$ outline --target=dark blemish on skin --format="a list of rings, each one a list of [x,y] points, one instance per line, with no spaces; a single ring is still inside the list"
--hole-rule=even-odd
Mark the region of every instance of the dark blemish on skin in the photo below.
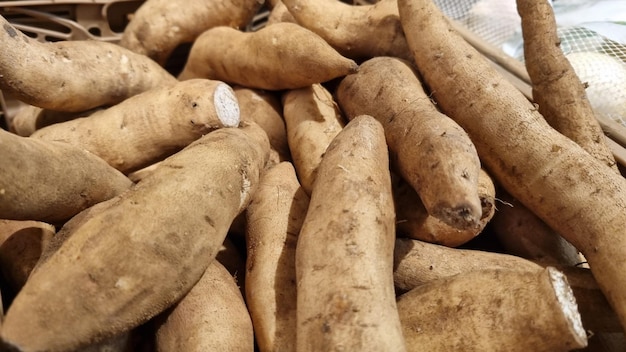
[[[195,102],[192,103],[192,108],[194,108],[198,107],[198,104]]]
[[[207,215],[206,216],[205,214],[204,219],[211,227],[214,227],[215,225],[215,223],[212,218]]]
[[[4,24],[3,29],[4,27],[4,29],[10,37],[14,38],[15,37],[18,35],[17,31],[9,24]]]

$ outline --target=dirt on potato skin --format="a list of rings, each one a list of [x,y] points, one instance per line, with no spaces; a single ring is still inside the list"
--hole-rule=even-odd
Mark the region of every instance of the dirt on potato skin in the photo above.
[[[524,95],[507,81],[472,47],[450,26],[445,16],[427,0],[398,0],[401,19],[418,68],[442,111],[454,119],[466,130],[476,147],[482,163],[499,184],[552,228],[581,251],[586,258],[599,285],[620,318],[622,325],[626,327],[626,278],[623,274],[626,257],[624,246],[615,246],[623,240],[626,226],[626,180],[595,158],[574,142],[551,128],[537,109]]]
[[[26,350],[71,350],[120,333],[142,324],[177,301],[193,286],[221,246],[233,219],[247,206],[269,154],[269,140],[259,126],[248,127],[222,129],[208,134],[166,160],[148,177],[120,196],[119,200],[80,223],[67,239],[29,279],[13,302],[4,320],[1,334],[4,341]]]
[[[329,146],[319,167],[307,214],[302,227],[296,250],[296,272],[298,288],[297,319],[297,347],[303,351],[330,351],[339,349],[365,351],[405,351],[395,303],[392,272],[395,231],[391,183],[388,165],[388,154],[382,127],[374,117],[362,115],[352,120],[335,138]]]

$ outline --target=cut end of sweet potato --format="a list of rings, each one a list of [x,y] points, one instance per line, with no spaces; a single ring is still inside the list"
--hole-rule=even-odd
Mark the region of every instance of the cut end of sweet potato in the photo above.
[[[587,346],[587,336],[583,326],[577,303],[574,295],[565,275],[560,271],[552,267],[547,268],[556,297],[561,306],[564,317],[569,324],[575,343],[578,344],[577,348],[582,348]]]
[[[227,127],[238,127],[240,120],[240,109],[238,101],[233,90],[229,85],[222,83],[217,86],[214,93],[214,104],[218,119]]]

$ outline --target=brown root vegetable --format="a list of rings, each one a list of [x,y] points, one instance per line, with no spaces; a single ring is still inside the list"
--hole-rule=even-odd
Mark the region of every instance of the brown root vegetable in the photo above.
[[[586,258],[599,286],[626,327],[626,257],[626,246],[622,245],[626,229],[626,180],[571,140],[550,127],[542,116],[527,98],[495,70],[479,52],[464,41],[460,35],[451,28],[446,18],[431,0],[399,0],[400,18],[417,66],[442,111],[459,123],[469,134],[477,149],[483,164],[497,183],[534,213],[549,226],[580,250]]]
[[[329,91],[322,84],[315,84],[305,88],[286,91],[283,95],[283,115],[286,125],[288,142],[292,159],[300,182],[304,189],[310,196],[317,173],[317,169],[328,146],[343,128],[345,124],[343,115]]]
[[[355,72],[359,66],[352,60],[342,56],[316,34],[294,23],[284,22],[267,26],[255,32],[244,32],[225,26],[215,27],[206,31],[195,40],[186,63],[178,78],[184,80],[195,78],[210,78],[248,87],[272,90],[292,89],[306,87],[312,84],[325,82]]]
[[[579,316],[575,299],[564,275],[556,269],[550,267],[543,270],[483,270],[436,280],[418,287],[400,296],[397,303],[408,351],[495,351],[505,349],[512,352],[520,351],[551,352],[571,350],[587,346],[587,337]]]
[[[70,350],[91,344],[139,326],[180,300],[196,283],[221,246],[233,219],[248,205],[268,156],[269,144],[266,134],[256,124],[240,128],[220,129],[204,136],[164,161],[153,173],[127,192],[116,198],[105,208],[78,224],[56,252],[34,271],[11,305],[0,331],[3,347],[23,351]]]
[[[32,134],[31,138],[69,143],[89,151],[105,160],[112,166],[126,174],[137,170],[159,161],[180,150],[203,135],[221,127],[237,127],[240,121],[239,105],[232,88],[223,82],[204,79],[195,79],[177,83],[171,86],[160,87],[141,93],[107,109],[96,112],[86,117],[52,125],[41,129]]]
[[[127,175],[129,179],[136,183],[147,177],[159,166],[162,161],[159,161],[152,164],[138,170],[132,172]]]
[[[275,23],[288,22],[297,23],[296,19],[293,16],[285,5],[281,0],[275,0],[276,4],[272,8],[267,19],[266,25],[270,25]]]
[[[190,2],[181,7],[179,3],[166,0],[148,0],[141,4],[124,30],[119,43],[122,47],[147,56],[163,66],[172,53],[179,45],[192,42],[204,31],[216,26],[227,26],[235,28],[243,28],[250,22],[265,0],[231,0],[218,2],[210,0],[196,1]]]
[[[388,163],[388,157],[383,128],[377,120],[369,116],[360,116],[353,119],[337,136],[329,146],[319,167],[308,209],[299,237],[296,252],[297,296],[297,351],[404,351],[405,347],[395,303],[395,295],[393,285],[393,250],[395,233],[393,203]]]
[[[585,87],[577,75],[573,67],[560,47],[560,40],[557,33],[557,26],[552,4],[545,0],[519,0],[516,5],[521,18],[524,49],[524,60],[532,85],[533,100],[538,104],[538,110],[551,126],[580,145],[593,156],[618,172],[614,157],[606,142],[606,137],[597,119],[585,92]]]
[[[429,282],[443,278],[475,271],[496,269],[511,270],[540,270],[541,266],[529,260],[512,255],[499,253],[466,249],[451,248],[418,240],[403,238],[399,238],[395,240],[394,259],[394,282],[398,293],[404,293]]]
[[[241,118],[244,121],[253,121],[262,127],[268,135],[271,147],[270,160],[274,163],[290,160],[290,155],[285,124],[282,114],[283,108],[279,96],[271,92],[261,90],[242,87],[233,87],[234,91],[240,106]]]
[[[395,246],[394,255],[394,282],[397,292],[401,294],[432,281],[456,275],[465,275],[474,271],[487,270],[519,270],[524,271],[541,270],[545,263],[539,263],[512,255],[500,253],[466,249],[454,249],[417,240],[397,238]],[[561,265],[557,268],[566,275],[575,297],[582,320],[584,329],[594,332],[612,332],[621,331],[621,326],[619,320],[599,288],[589,269]]]
[[[288,162],[281,162],[265,172],[260,181],[259,187],[246,211],[247,221],[246,239],[247,245],[246,299],[254,325],[256,339],[260,352],[273,351],[296,351],[296,305],[297,301],[295,260],[297,239],[308,208],[309,197],[300,186],[293,165]]]
[[[362,5],[356,6],[339,0],[283,0],[289,11],[297,21],[297,23],[319,35],[344,56],[358,60],[362,60],[380,56],[392,56],[410,60],[411,56],[399,19],[396,0],[382,0],[369,5]]]
[[[199,280],[193,287],[172,309],[164,312],[163,321],[156,330],[156,352],[177,352],[184,351],[188,352],[215,351],[254,352],[254,334],[251,319],[240,291],[236,282],[227,270],[217,261],[212,261]]]
[[[18,292],[24,284],[33,269],[39,260],[44,250],[55,234],[56,230],[54,226],[43,222],[35,221],[0,220],[0,266],[3,278],[14,294]]]
[[[34,272],[54,254],[71,235],[74,230],[86,222],[86,221],[99,212],[104,210],[114,204],[118,201],[118,196],[96,204],[80,212],[67,221],[62,226],[47,243],[45,247],[42,248],[42,251],[38,261],[32,270],[31,274]]]
[[[19,110],[12,120],[11,131],[18,135],[27,137],[39,129],[53,124],[67,121],[72,119],[89,115],[99,109],[99,108],[81,112],[66,112],[54,111],[30,105],[26,105]]]
[[[76,41],[62,41],[50,43],[42,43],[23,34],[14,27],[0,15],[0,24],[3,28],[0,32],[0,45],[3,49],[0,53],[0,89],[10,93],[20,100],[28,104],[43,108],[60,111],[77,112],[88,110],[99,106],[116,104],[134,95],[159,86],[175,84],[176,79],[163,68],[148,58],[112,43],[92,40]]]
[[[475,147],[466,132],[453,120],[439,112],[424,91],[421,83],[415,72],[408,62],[393,57],[377,57],[362,63],[358,73],[347,76],[340,83],[336,93],[339,105],[348,118],[364,114],[376,117],[384,126],[386,139],[389,146],[393,166],[399,173],[418,193],[428,213],[449,225],[463,230],[478,227],[482,211],[481,203],[478,193],[478,176],[481,166]]]
[[[567,241],[516,199],[501,189],[497,197],[502,201],[490,223],[490,228],[507,253],[548,264],[555,265],[575,265],[580,263],[579,251],[572,244]]]
[[[398,234],[404,236],[450,247],[456,247],[466,243],[482,232],[493,217],[496,212],[495,198],[496,194],[495,187],[489,175],[481,168],[478,178],[478,191],[482,208],[482,213],[478,226],[463,230],[450,226],[437,218],[428,214],[415,190],[405,181],[399,177],[392,177],[395,207],[396,211],[396,225]]]
[[[80,148],[59,142],[44,141],[15,135],[9,132],[0,130],[0,201],[0,219],[25,220],[37,220],[55,224],[65,221],[86,208],[120,194],[125,191],[132,185],[132,181],[98,157]]]

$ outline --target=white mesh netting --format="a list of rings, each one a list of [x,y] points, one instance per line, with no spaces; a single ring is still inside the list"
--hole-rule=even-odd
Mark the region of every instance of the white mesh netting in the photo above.
[[[596,113],[626,126],[626,1],[606,0],[553,0],[552,3],[558,27],[557,32],[561,41],[561,47],[581,80],[588,84],[587,95]],[[515,0],[434,0],[444,13],[492,45],[497,47],[518,60],[523,61],[523,44],[520,21]]]

